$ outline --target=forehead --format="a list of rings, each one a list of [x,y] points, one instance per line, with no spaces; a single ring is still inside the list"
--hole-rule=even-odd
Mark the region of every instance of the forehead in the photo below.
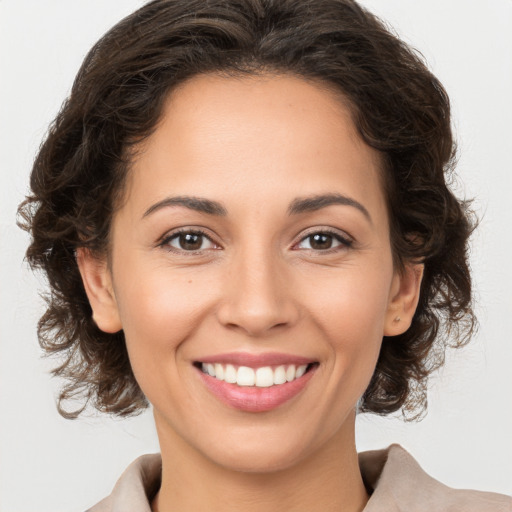
[[[127,187],[145,203],[136,205],[140,213],[150,201],[156,202],[169,194],[215,195],[218,200],[255,197],[268,204],[272,199],[286,201],[293,197],[331,192],[335,189],[381,207],[383,202],[380,155],[361,140],[353,123],[350,110],[340,94],[323,84],[290,75],[269,75],[229,77],[211,74],[195,76],[173,91],[165,103],[160,121],[152,134],[139,148],[130,173]]]

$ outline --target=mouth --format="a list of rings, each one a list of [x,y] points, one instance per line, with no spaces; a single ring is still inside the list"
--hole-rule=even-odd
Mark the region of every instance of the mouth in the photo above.
[[[193,364],[205,374],[218,380],[241,387],[251,387],[266,388],[274,386],[279,386],[296,380],[300,378],[319,364],[313,363],[298,365],[294,364],[274,366],[265,366],[254,368],[247,366],[236,366],[232,364],[212,363],[197,362]]]
[[[195,361],[194,365],[201,380],[212,394],[224,404],[244,412],[264,412],[272,410],[282,405],[298,395],[309,383],[320,363],[314,361],[309,361],[303,358],[288,358],[288,362],[284,364],[283,357],[274,355],[268,356],[254,356],[226,355],[219,359],[209,358],[202,361]]]

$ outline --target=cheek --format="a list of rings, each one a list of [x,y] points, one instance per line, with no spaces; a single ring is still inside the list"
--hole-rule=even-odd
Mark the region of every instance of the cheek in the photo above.
[[[136,272],[137,279],[132,280],[120,278],[119,282],[126,283],[122,289],[116,290],[116,297],[118,297],[118,306],[131,364],[137,379],[143,379],[149,375],[161,373],[166,366],[161,363],[167,360],[175,359],[175,355],[184,341],[194,333],[205,310],[205,303],[209,300],[207,295],[198,293],[197,284],[192,276],[173,276],[163,268],[158,271]]]
[[[310,313],[316,328],[320,328],[327,343],[328,353],[326,371],[331,372],[334,378],[329,381],[333,388],[333,396],[349,396],[356,401],[365,389],[374,371],[382,341],[389,296],[389,289],[393,271],[356,272],[353,268],[351,272],[342,273],[336,278],[326,279],[321,286],[310,288],[307,294]]]
[[[329,334],[330,339],[343,339],[346,343],[360,345],[361,340],[382,339],[385,317],[388,307],[390,286],[392,278],[391,264],[389,270],[380,270],[376,268],[371,272],[367,268],[353,269],[342,269],[325,276],[323,280],[319,275],[313,281],[315,286],[306,285],[302,292],[307,301],[309,312],[318,325]]]

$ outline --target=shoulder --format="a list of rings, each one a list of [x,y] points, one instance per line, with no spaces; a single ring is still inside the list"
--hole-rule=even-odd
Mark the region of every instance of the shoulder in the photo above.
[[[512,512],[512,497],[494,493],[450,488],[425,473],[415,459],[404,449],[398,445],[392,445],[387,449],[364,452],[359,454],[359,461],[363,478],[372,495],[364,512],[375,512],[385,510],[391,512],[430,512],[434,510],[438,512]]]
[[[444,485],[424,472],[414,458],[404,449],[398,445],[393,445],[386,449],[359,453],[359,462],[365,483],[372,494],[364,512],[442,512],[512,512],[512,498],[504,495],[479,491],[454,489]],[[151,512],[150,501],[160,486],[161,466],[161,458],[159,454],[141,456],[129,465],[116,484],[111,494],[86,512]]]
[[[150,501],[156,493],[160,485],[161,473],[161,458],[160,454],[148,454],[138,458],[128,466],[117,482],[111,494],[103,500],[85,512],[113,512],[117,511],[128,512],[151,512]]]

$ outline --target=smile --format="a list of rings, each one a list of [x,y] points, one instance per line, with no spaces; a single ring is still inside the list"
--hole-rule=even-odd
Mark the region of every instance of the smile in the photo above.
[[[264,388],[284,384],[295,380],[303,376],[306,372],[309,365],[281,365],[275,368],[268,366],[253,368],[245,366],[239,366],[237,369],[233,364],[209,363],[201,363],[202,372],[222,381],[244,387],[255,387]]]
[[[302,392],[316,372],[319,363],[305,358],[279,354],[268,354],[256,355],[235,353],[211,357],[194,363],[201,380],[208,390],[220,401],[231,408],[246,412],[258,413],[270,411],[281,406]]]

